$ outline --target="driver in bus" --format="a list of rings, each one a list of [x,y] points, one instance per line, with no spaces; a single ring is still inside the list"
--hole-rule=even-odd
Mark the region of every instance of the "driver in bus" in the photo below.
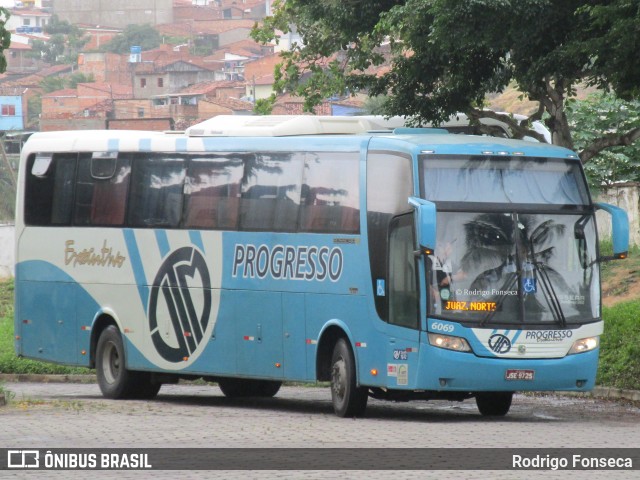
[[[454,273],[452,259],[452,255],[457,238],[451,241],[446,241],[441,243],[436,247],[435,254],[431,258],[432,266],[432,270],[435,275],[435,281],[431,288],[432,295],[434,302],[434,307],[439,304],[443,309],[447,302],[453,299],[453,293],[452,286],[455,281],[464,279],[467,275],[461,268]]]

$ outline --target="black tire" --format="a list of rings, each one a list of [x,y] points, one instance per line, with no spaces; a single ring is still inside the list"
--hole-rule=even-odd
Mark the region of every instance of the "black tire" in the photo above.
[[[126,369],[126,363],[124,347],[121,335],[116,326],[110,325],[99,336],[96,351],[96,371],[98,383],[104,397],[114,399],[124,399],[128,398],[149,399],[156,396],[162,384],[152,382],[150,373],[143,372],[133,372]]]
[[[483,416],[504,416],[509,412],[512,402],[513,392],[477,392],[475,395],[476,402],[478,409]]]
[[[258,397],[272,397],[276,395],[281,386],[282,382],[276,381],[229,378],[220,378],[218,382],[219,387],[225,396],[231,398]]]
[[[347,341],[343,337],[337,341],[333,351],[331,363],[331,393],[334,410],[337,416],[342,417],[356,417],[363,416],[366,409],[368,398],[368,389],[357,386],[355,361],[353,353]]]
[[[276,381],[260,380],[256,382],[255,388],[256,396],[265,398],[269,398],[275,396],[281,388],[282,382]]]
[[[131,398],[149,400],[156,397],[162,385],[161,383],[153,382],[151,374],[146,372],[131,372],[129,373],[135,377],[135,384],[134,390],[131,394]]]

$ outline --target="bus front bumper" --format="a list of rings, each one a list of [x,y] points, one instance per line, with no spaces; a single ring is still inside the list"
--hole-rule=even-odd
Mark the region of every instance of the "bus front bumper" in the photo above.
[[[598,361],[599,349],[584,353],[569,355],[562,358],[550,359],[514,359],[478,357],[472,353],[455,352],[423,345],[416,381],[416,387],[428,390],[451,391],[588,391],[594,388]]]

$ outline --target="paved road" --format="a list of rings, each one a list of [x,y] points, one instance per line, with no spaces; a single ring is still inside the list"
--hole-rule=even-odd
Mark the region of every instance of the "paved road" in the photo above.
[[[0,448],[124,448],[185,447],[293,448],[366,447],[370,448],[407,447],[479,447],[558,448],[625,447],[640,448],[640,408],[636,405],[572,397],[516,395],[510,414],[501,420],[483,418],[478,414],[474,402],[416,402],[401,404],[371,401],[365,419],[339,419],[333,413],[328,389],[286,386],[272,399],[238,401],[226,399],[216,386],[185,384],[164,386],[155,401],[115,401],[103,399],[96,384],[5,383],[4,388],[14,394],[9,406],[0,407]],[[182,472],[179,478],[394,478],[543,478],[602,478],[603,472],[566,471],[561,473],[497,471],[486,472],[456,471],[425,472],[405,471],[367,472],[309,471],[197,472]],[[85,478],[87,472],[6,472],[0,472],[0,477],[21,478]],[[91,472],[92,478],[145,478],[150,472],[103,472]],[[637,478],[637,472],[607,472],[607,478]],[[154,471],[153,478],[176,478],[178,472]]]

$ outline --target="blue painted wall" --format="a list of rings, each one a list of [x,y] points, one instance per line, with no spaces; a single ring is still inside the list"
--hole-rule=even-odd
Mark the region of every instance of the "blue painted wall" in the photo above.
[[[22,96],[0,96],[0,106],[11,105],[15,106],[15,115],[0,115],[0,130],[23,130],[24,128],[22,100]]]

